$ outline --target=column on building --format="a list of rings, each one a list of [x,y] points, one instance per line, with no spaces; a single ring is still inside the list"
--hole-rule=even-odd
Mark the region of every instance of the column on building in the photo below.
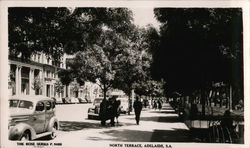
[[[63,90],[64,88],[63,95],[62,97],[65,98],[66,96],[66,88],[67,88],[65,84],[64,86]]]
[[[21,93],[21,74],[22,66],[21,65],[17,65],[16,70],[16,95],[22,94]]]
[[[42,90],[43,88],[42,95],[46,96],[47,92],[46,88],[47,90],[46,86],[47,88],[45,81],[46,74],[46,70],[45,70],[41,72],[43,76],[42,75],[43,86]]]
[[[8,73],[9,71],[8,75],[9,73],[8,78],[8,87],[9,95],[10,97],[13,93],[13,89],[11,85],[11,75],[10,77],[11,69],[11,65],[9,62],[8,67]]]
[[[34,82],[34,69],[32,68],[30,68],[29,77],[29,91],[30,95],[34,95],[35,94],[34,87],[32,87]]]
[[[19,93],[18,91],[19,87],[19,77],[18,79],[19,73],[18,74],[19,69],[18,71],[18,65],[16,65],[15,76],[15,83],[16,87],[15,85],[16,89],[16,92],[15,92],[17,96]]]
[[[43,70],[41,69],[39,69],[39,73],[38,76],[41,81],[42,85],[42,87],[40,91],[42,91],[41,94],[44,95],[43,87],[44,88],[45,87],[44,83]],[[39,93],[40,95],[40,92]]]
[[[51,89],[50,93],[50,97],[54,97],[54,85],[50,85],[50,91]]]

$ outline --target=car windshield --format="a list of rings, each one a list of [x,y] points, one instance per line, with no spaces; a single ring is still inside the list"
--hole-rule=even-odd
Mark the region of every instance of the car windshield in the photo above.
[[[16,108],[14,107],[29,109],[33,109],[33,103],[29,101],[21,100],[10,100],[9,103],[9,107],[13,107]]]

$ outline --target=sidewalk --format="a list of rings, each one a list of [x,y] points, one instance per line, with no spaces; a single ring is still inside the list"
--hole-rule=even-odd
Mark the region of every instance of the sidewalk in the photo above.
[[[74,137],[78,137],[78,139],[73,139],[77,141],[79,140],[87,142],[94,141],[107,141],[120,142],[118,141],[125,142],[183,142],[192,142],[189,129],[187,127],[183,122],[179,121],[178,116],[170,106],[169,104],[164,104],[162,110],[156,110],[148,109],[142,111],[141,116],[140,125],[136,125],[135,118],[134,114],[128,115],[124,115],[120,116],[118,124],[114,127],[99,127],[100,121],[95,121],[91,120],[91,124],[96,126],[90,128],[85,128],[77,131],[69,132],[63,136],[57,138],[57,141],[63,140],[73,136]]]

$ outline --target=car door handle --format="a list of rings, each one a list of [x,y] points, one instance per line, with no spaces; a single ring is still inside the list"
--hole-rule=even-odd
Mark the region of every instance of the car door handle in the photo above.
[[[33,121],[36,121],[38,119],[35,117],[33,117]]]

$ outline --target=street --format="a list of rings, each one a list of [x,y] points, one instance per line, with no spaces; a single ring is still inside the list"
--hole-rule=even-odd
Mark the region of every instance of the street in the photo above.
[[[69,143],[75,142],[75,143],[100,141],[127,142],[186,142],[191,141],[189,130],[184,123],[178,120],[178,115],[172,109],[168,104],[164,104],[162,110],[144,109],[141,114],[141,118],[140,125],[136,125],[133,112],[131,115],[126,115],[122,114],[119,118],[119,123],[115,127],[111,127],[108,120],[107,123],[108,123],[107,127],[102,127],[99,120],[91,120],[87,119],[87,110],[92,104],[68,104],[66,105],[57,105],[57,116],[60,121],[60,128],[57,137],[51,141],[56,142]]]

